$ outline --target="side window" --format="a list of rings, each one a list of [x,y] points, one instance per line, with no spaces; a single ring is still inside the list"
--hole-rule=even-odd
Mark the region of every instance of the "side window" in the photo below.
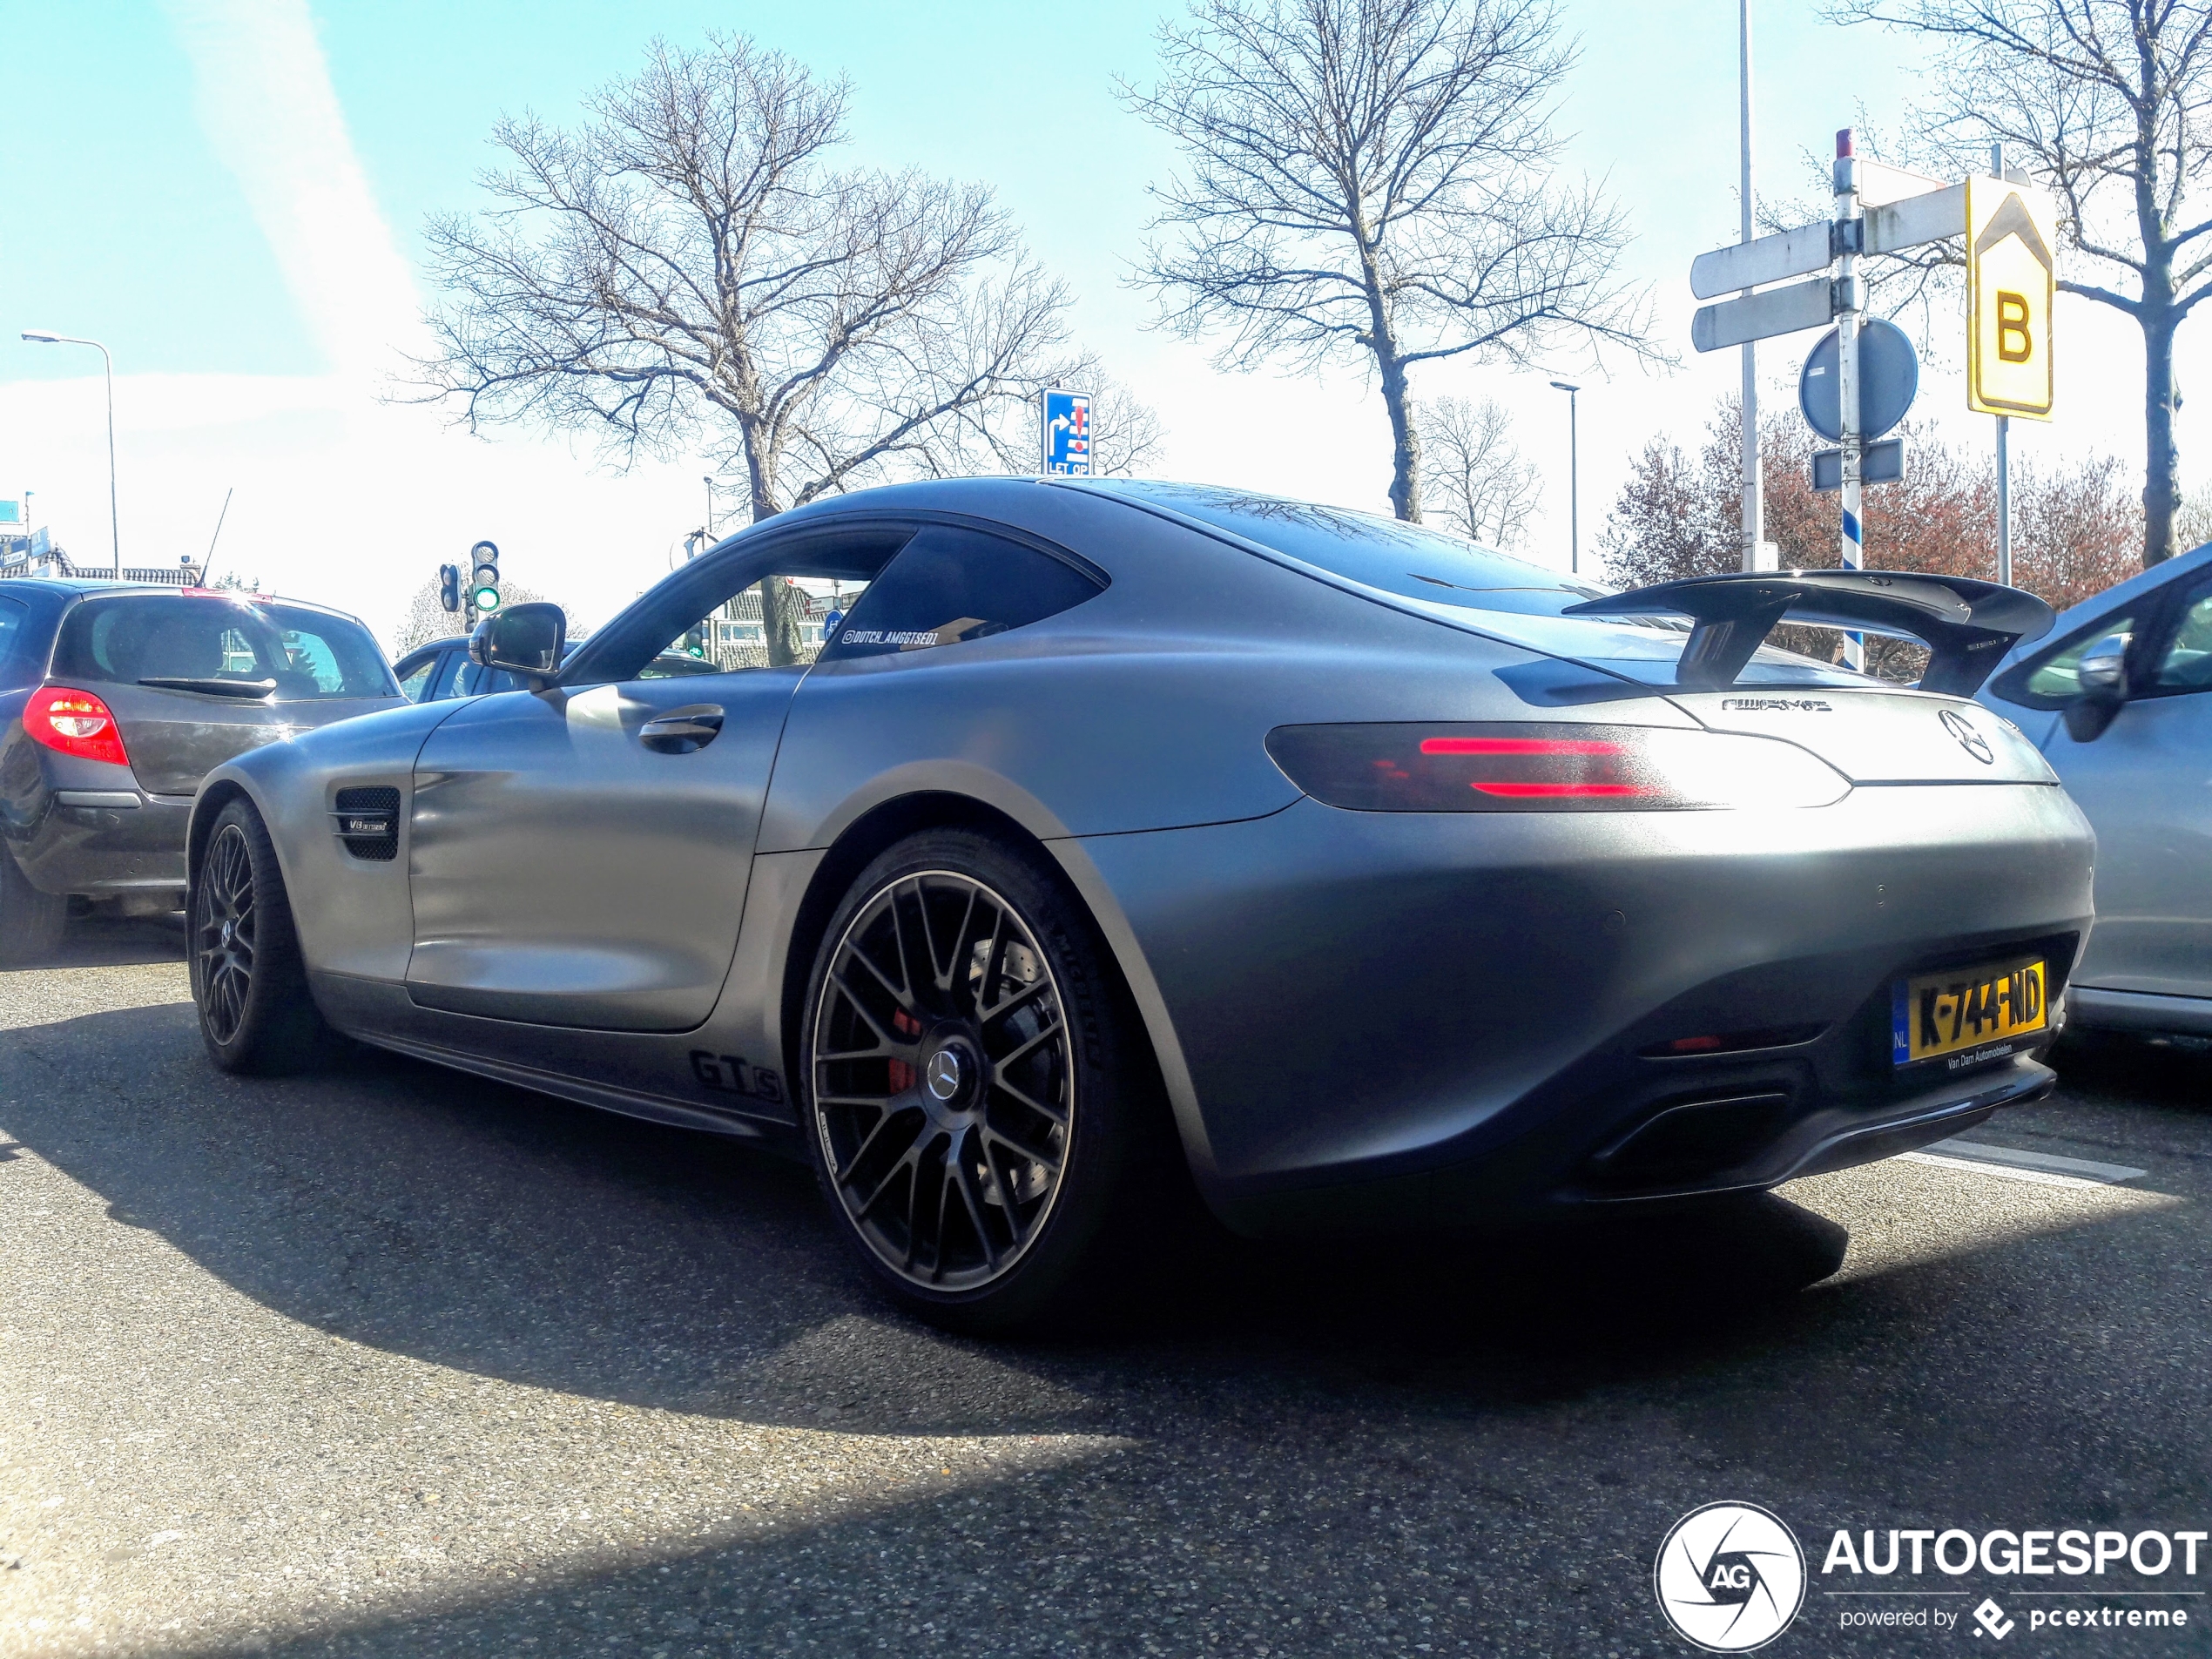
[[[2182,597],[2177,626],[2151,678],[2150,688],[2154,692],[2182,693],[2212,690],[2212,586],[2202,585]]]
[[[468,694],[470,681],[479,672],[464,649],[455,648],[447,651],[435,674],[425,700],[445,700]]]
[[[428,700],[424,694],[440,660],[439,653],[432,652],[418,659],[402,664],[398,672],[401,692],[408,701],[419,703]]]
[[[847,523],[828,518],[796,526],[752,529],[678,570],[610,623],[596,629],[565,667],[561,684],[570,688],[638,679],[721,674],[748,670],[804,668],[819,656],[832,615],[852,610],[893,556],[915,535],[912,526],[877,522]]]
[[[994,535],[957,527],[930,525],[917,533],[858,602],[849,606],[824,658],[832,660],[924,650],[981,638],[1042,619],[1095,597],[1102,583],[1055,556]]]
[[[867,581],[776,573],[745,587],[718,603],[670,639],[656,657],[638,671],[637,678],[660,678],[812,664],[821,654],[832,615],[847,610],[868,586]]]
[[[2040,708],[2056,708],[2080,697],[2079,664],[2082,656],[2093,645],[2115,633],[2132,633],[2135,623],[2131,613],[2121,613],[2101,619],[2091,628],[2072,638],[2064,648],[2033,665],[2020,685],[2025,701]]]
[[[382,653],[358,622],[276,602],[205,595],[132,595],[92,597],[74,606],[63,623],[55,656],[54,672],[70,680],[147,685],[185,691],[211,682],[273,683],[277,701],[391,696],[395,688]]]
[[[529,684],[509,671],[471,666],[467,678],[465,694],[480,696],[530,688]]]
[[[24,634],[28,609],[22,601],[0,596],[0,689],[12,688],[23,684],[36,684],[35,678],[27,671],[29,666],[19,660],[20,649],[25,642]]]

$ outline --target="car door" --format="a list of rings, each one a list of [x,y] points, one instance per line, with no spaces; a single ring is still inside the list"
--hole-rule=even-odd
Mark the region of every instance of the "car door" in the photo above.
[[[2131,653],[2128,697],[2106,730],[2088,742],[2078,742],[2057,722],[2047,745],[2047,756],[2097,832],[2096,925],[2074,981],[2085,987],[2212,998],[2212,577],[2201,576],[2175,590],[2148,617],[2139,654]]]
[[[409,875],[415,933],[406,985],[418,1006],[497,1019],[608,1030],[677,1031],[699,1025],[714,1006],[733,956],[764,797],[791,698],[813,652],[744,667],[754,654],[725,653],[722,671],[671,675],[662,659],[671,644],[713,627],[735,593],[764,582],[783,583],[802,609],[808,596],[773,553],[738,548],[673,577],[578,651],[561,685],[542,691],[512,691],[476,698],[435,729],[417,758],[412,806]]]

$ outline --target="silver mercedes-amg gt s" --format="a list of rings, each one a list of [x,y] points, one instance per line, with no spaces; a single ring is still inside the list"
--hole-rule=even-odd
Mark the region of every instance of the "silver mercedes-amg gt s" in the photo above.
[[[556,608],[519,604],[480,626],[471,651],[538,688],[381,711],[255,751],[210,774],[191,817],[191,967],[206,1047],[226,1069],[280,1069],[314,1051],[322,1028],[590,1105],[786,1146],[813,1161],[840,1230],[890,1295],[931,1318],[982,1330],[1038,1316],[1113,1274],[1146,1207],[1178,1185],[1247,1235],[1350,1227],[1452,1228],[1751,1190],[1909,1150],[2044,1093],[2066,981],[2090,922],[2091,833],[2032,745],[1969,698],[1991,664],[2051,618],[2029,596],[1975,582],[1837,571],[1715,577],[1608,597],[1457,539],[1364,516],[1221,488],[998,478],[877,489],[788,513],[735,536],[662,583],[570,655]],[[1761,643],[1784,619],[1918,637],[1932,649],[1919,690],[1885,685]],[[721,671],[671,674],[671,651]]]

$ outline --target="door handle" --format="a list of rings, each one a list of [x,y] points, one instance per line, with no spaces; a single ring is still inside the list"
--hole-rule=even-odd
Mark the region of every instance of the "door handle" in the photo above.
[[[720,705],[699,705],[676,709],[644,723],[637,731],[642,745],[658,752],[675,754],[691,753],[711,741],[722,730],[725,712]]]

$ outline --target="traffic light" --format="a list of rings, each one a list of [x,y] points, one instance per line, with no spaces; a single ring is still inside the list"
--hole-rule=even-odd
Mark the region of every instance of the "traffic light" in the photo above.
[[[497,610],[502,604],[498,561],[499,550],[494,543],[481,540],[471,548],[472,567],[469,597],[472,607],[476,612],[486,614]]]
[[[442,608],[448,612],[458,612],[462,608],[461,583],[462,573],[458,566],[446,563],[439,568],[439,598]]]
[[[685,654],[695,658],[705,658],[707,655],[705,625],[702,624],[691,628],[684,636],[681,647]]]

